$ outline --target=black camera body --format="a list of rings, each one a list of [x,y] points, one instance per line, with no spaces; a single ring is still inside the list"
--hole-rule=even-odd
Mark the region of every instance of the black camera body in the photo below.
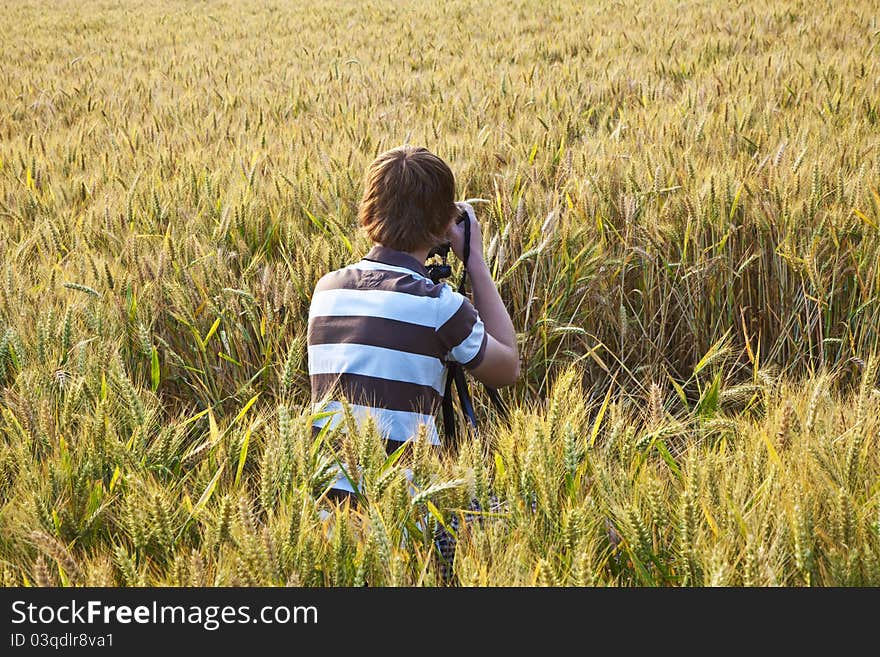
[[[452,275],[452,267],[447,263],[448,255],[452,245],[448,242],[444,242],[432,248],[428,253],[427,257],[429,260],[438,256],[441,258],[441,262],[428,264],[426,266],[430,278],[436,284]],[[468,215],[466,211],[462,211],[456,219],[456,223],[459,224],[468,219]],[[465,244],[465,248],[469,251],[469,244]],[[466,236],[469,237],[469,230]],[[468,238],[465,242],[469,242]]]
[[[428,272],[429,278],[436,284],[449,277],[452,275],[452,268],[445,260],[446,256],[442,254],[443,262],[439,263],[434,263],[426,265]],[[439,255],[439,253],[429,253],[429,257],[435,255]],[[448,251],[449,244],[445,245]],[[434,251],[437,247],[431,250]]]

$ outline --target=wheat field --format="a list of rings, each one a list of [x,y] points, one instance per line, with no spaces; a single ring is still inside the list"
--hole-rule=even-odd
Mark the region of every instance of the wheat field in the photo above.
[[[750,1],[395,1],[157,2],[0,0],[0,580],[5,586],[110,585],[442,585],[431,536],[476,499],[501,506],[459,529],[454,585],[771,586],[880,585],[880,154],[880,26],[873,2]],[[306,313],[318,277],[363,255],[370,245],[355,224],[363,172],[376,153],[402,143],[423,144],[451,163],[460,198],[478,197],[488,262],[519,334],[524,376],[502,395],[513,409],[508,422],[497,416],[478,386],[473,386],[482,434],[438,455],[420,441],[405,459],[389,458],[371,427],[312,439],[305,343]],[[341,457],[360,466],[365,494],[360,505],[333,509],[320,497]],[[404,468],[411,468],[417,495],[408,494]]]

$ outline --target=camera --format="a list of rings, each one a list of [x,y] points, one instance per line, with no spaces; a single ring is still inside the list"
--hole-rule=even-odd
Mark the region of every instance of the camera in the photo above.
[[[451,276],[453,270],[447,261],[449,252],[451,248],[451,244],[447,241],[433,247],[428,253],[426,263],[436,257],[440,258],[442,262],[426,264],[429,276],[435,284]],[[458,225],[469,218],[466,211],[462,211],[455,220]],[[466,250],[470,247],[466,244]]]
[[[452,269],[447,260],[451,246],[449,242],[445,242],[432,248],[427,255],[428,261],[436,257],[441,257],[441,263],[433,262],[425,265],[430,279],[436,284],[452,275]]]

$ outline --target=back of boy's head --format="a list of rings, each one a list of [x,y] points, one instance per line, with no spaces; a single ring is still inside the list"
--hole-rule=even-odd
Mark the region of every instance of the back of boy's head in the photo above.
[[[359,221],[373,241],[389,248],[402,251],[410,251],[433,246],[439,241],[457,211],[455,204],[455,181],[451,170],[443,160],[422,147],[401,146],[382,153],[371,164],[366,172],[365,187],[359,210]]]

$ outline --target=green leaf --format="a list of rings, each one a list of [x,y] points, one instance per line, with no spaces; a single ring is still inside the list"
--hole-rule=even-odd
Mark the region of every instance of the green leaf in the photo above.
[[[58,569],[59,575],[61,582],[62,587],[69,587],[70,583],[69,578],[64,569],[61,565],[60,561],[56,560],[57,569]]]
[[[314,225],[322,230],[326,230],[325,222],[321,220],[314,215],[307,209],[304,207],[302,208],[309,219]]]
[[[672,455],[669,451],[664,441],[660,440],[656,440],[653,444],[678,480],[682,480],[682,473],[677,463]]]
[[[695,367],[692,376],[695,377],[717,357],[726,352],[728,348],[726,342],[729,332],[728,331],[715,343],[708,350]]]
[[[206,335],[204,339],[201,340],[203,349],[206,349],[207,344],[210,339],[215,333],[220,324],[221,319],[218,317],[213,324]]]
[[[157,389],[160,382],[160,368],[157,349],[154,345],[152,349],[151,360],[151,388],[154,393]]]
[[[194,506],[190,515],[192,517],[196,515],[205,505],[209,501],[215,490],[220,477],[225,467],[225,462],[222,462],[217,471]]]
[[[7,346],[7,352],[10,359],[16,372],[21,370],[19,359],[15,349],[13,345],[10,342]]]
[[[206,408],[206,409],[187,419],[180,425],[184,426],[195,421],[209,413],[210,408]]]
[[[604,415],[608,407],[610,400],[613,387],[612,383],[609,387],[602,405],[593,424],[593,425],[590,437],[589,445],[593,446],[598,435]]]
[[[130,285],[128,285],[126,291],[127,302],[129,319],[132,323],[135,320],[137,312],[137,300],[136,295],[133,291]]]
[[[258,393],[249,400],[241,410],[234,419],[230,426],[234,425],[237,421],[241,419],[256,401],[259,397],[261,393]]]
[[[379,471],[381,473],[386,471],[394,466],[408,447],[408,442],[403,442],[400,446],[387,456]]]
[[[368,502],[362,490],[358,487],[353,479],[349,474],[339,457],[338,457],[334,451],[333,455],[333,459],[345,479],[354,492],[355,499],[362,505],[367,505]]]
[[[219,429],[217,424],[216,419],[210,406],[207,410],[209,418],[209,433],[210,439],[212,443],[219,441]]]
[[[237,488],[239,484],[244,465],[246,460],[250,438],[252,430],[252,426],[249,426],[245,433],[240,450],[237,469],[234,484]]]
[[[117,465],[114,470],[109,485],[109,491],[112,492],[117,484],[121,476],[121,471],[119,466]]]
[[[721,378],[720,371],[714,378],[711,385],[704,391],[696,407],[696,413],[704,417],[710,417],[715,415],[719,406]]]
[[[456,540],[458,539],[456,531],[446,524],[442,514],[430,500],[424,500],[428,511],[447,532]]]
[[[216,488],[220,477],[225,467],[225,462],[221,462],[219,468],[206,487],[199,499],[191,510],[187,519],[182,526],[177,538],[179,539],[190,520],[198,514],[211,498]]]
[[[688,407],[688,403],[686,394],[680,384],[678,384],[672,376],[667,374],[667,378],[671,383],[677,395],[685,407]]]
[[[528,162],[530,165],[534,163],[535,158],[538,151],[538,143],[536,142],[531,150],[529,155]]]
[[[782,461],[779,455],[772,442],[767,434],[767,432],[762,430],[760,433],[760,436],[766,447],[768,454],[771,459],[777,466],[782,467]]]
[[[239,367],[243,366],[239,361],[221,351],[216,355],[222,359],[234,364]]]

